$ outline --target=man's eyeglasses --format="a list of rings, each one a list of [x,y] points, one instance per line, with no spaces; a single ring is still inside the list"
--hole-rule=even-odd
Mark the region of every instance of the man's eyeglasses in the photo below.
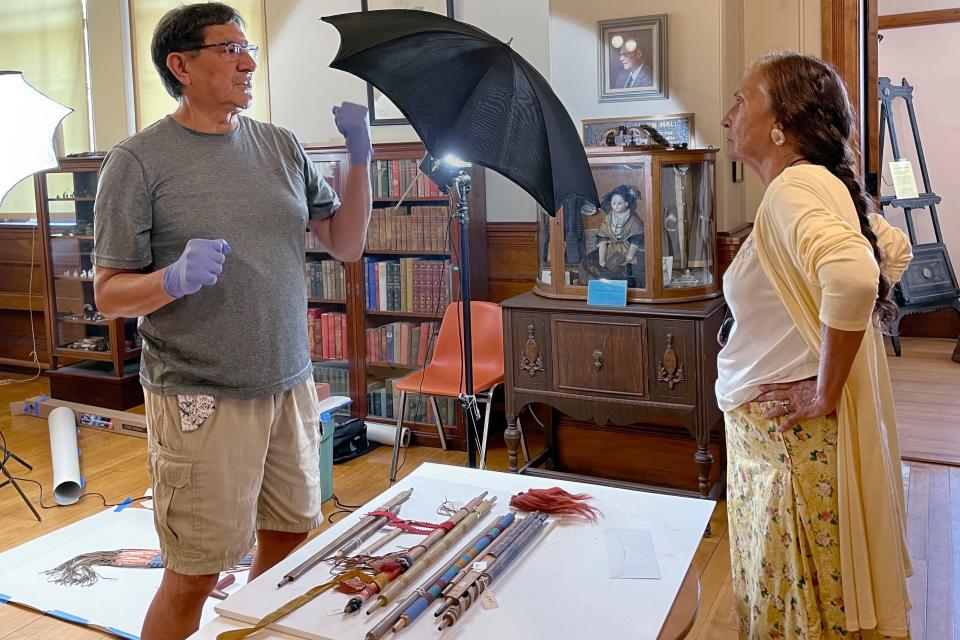
[[[208,48],[215,48],[220,47],[224,53],[233,58],[239,58],[243,53],[247,53],[256,61],[258,57],[259,49],[257,45],[243,44],[232,42],[222,42],[213,44],[199,45],[190,47],[179,50],[181,52],[197,51]]]

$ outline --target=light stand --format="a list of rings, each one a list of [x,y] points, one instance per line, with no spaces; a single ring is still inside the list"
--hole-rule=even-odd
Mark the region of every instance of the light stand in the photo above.
[[[459,226],[460,248],[459,262],[460,296],[463,319],[463,336],[462,349],[464,388],[458,397],[464,413],[467,435],[467,462],[469,467],[477,467],[477,424],[481,417],[474,390],[473,367],[470,275],[469,211],[468,198],[471,188],[471,177],[464,167],[451,160],[438,160],[427,154],[421,163],[420,167],[428,177],[438,185],[443,193],[448,194],[451,187],[455,188],[457,201],[456,210],[453,216]]]
[[[33,470],[32,466],[7,448],[4,439],[4,443],[0,445],[0,474],[7,479],[0,482],[0,488],[9,484],[13,486],[30,509],[38,521],[42,521],[41,517],[22,489],[17,482],[15,477],[7,470],[7,462],[11,458],[17,461],[29,471]]]

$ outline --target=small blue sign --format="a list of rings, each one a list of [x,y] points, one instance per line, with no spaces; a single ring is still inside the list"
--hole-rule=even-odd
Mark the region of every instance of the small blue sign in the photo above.
[[[588,282],[588,289],[587,304],[591,306],[622,307],[626,307],[627,297],[627,280],[594,279]]]

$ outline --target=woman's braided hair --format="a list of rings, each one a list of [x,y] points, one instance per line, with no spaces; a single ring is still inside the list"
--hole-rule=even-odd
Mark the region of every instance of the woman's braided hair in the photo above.
[[[869,242],[879,266],[883,264],[883,255],[868,219],[870,203],[865,194],[860,180],[854,169],[856,158],[851,142],[856,121],[844,82],[832,67],[819,58],[792,52],[763,54],[753,65],[766,79],[766,91],[773,114],[780,123],[799,154],[812,164],[824,166],[847,187],[857,212],[861,233]],[[886,331],[898,315],[898,307],[890,299],[892,285],[882,273],[879,278],[878,294],[873,313],[873,324],[879,330]]]

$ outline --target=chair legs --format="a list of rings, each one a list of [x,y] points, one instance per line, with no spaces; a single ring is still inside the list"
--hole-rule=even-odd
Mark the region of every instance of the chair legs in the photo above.
[[[406,404],[406,392],[401,390],[400,399],[400,406],[397,412],[397,416],[396,430],[392,454],[390,473],[390,483],[395,482],[398,468],[399,449],[400,451],[403,422]]]
[[[441,445],[443,450],[447,450],[447,445],[443,428],[442,420],[441,419],[438,405],[435,397],[430,395],[430,400],[434,416],[434,420],[436,424]]]
[[[521,451],[525,461],[528,462],[530,461],[530,457],[529,453],[523,432],[520,418],[521,417],[517,416],[516,423],[517,428],[519,432],[520,437]]]
[[[484,395],[486,396],[478,400],[486,403],[486,408],[482,435],[479,467],[482,471],[485,467],[485,458],[487,449],[489,430],[489,424],[491,415],[493,396],[497,385],[495,385]],[[517,423],[517,427],[520,432],[521,444],[524,459],[529,462],[529,454],[520,422],[518,417]]]

